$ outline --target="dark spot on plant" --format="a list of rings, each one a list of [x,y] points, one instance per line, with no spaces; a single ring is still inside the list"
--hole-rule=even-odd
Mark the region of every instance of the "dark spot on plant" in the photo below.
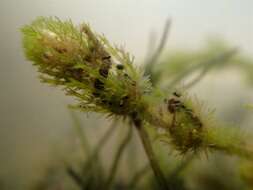
[[[120,64],[116,65],[116,68],[119,70],[123,70],[124,69],[124,65]]]

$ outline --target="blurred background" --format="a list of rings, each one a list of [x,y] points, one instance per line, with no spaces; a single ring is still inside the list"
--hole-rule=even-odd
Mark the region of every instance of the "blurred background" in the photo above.
[[[170,53],[180,50],[190,53],[204,49],[210,40],[215,39],[231,47],[238,47],[240,54],[249,61],[253,56],[253,0],[215,0],[211,1],[195,0],[190,1],[184,0],[108,0],[104,1],[98,0],[21,0],[0,0],[0,85],[1,89],[0,94],[0,189],[17,190],[32,189],[33,185],[42,179],[46,169],[65,160],[71,159],[75,153],[77,141],[77,136],[72,126],[73,122],[67,105],[75,101],[70,97],[66,97],[60,89],[53,88],[39,82],[35,68],[24,58],[21,41],[20,27],[31,22],[36,16],[56,16],[62,19],[71,19],[77,24],[83,21],[88,22],[97,32],[105,34],[111,42],[122,45],[134,55],[138,64],[143,64],[149,50],[158,43],[149,44],[151,38],[155,42],[159,41],[167,18],[171,18],[172,22],[168,40],[161,59],[167,60]],[[221,119],[250,130],[252,111],[244,107],[253,102],[252,95],[252,81],[244,80],[246,75],[253,75],[248,71],[252,68],[247,65],[243,71],[237,68],[224,69],[220,72],[214,71],[209,74],[191,90],[211,107],[216,109],[216,115]],[[98,115],[90,114],[77,114],[92,142],[96,141],[97,135],[101,135],[104,130],[104,118]]]

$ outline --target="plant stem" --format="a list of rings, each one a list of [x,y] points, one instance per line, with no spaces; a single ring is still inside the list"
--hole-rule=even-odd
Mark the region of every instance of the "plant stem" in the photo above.
[[[94,163],[98,164],[102,163],[101,162],[99,158],[99,155],[102,149],[110,138],[115,130],[115,129],[117,126],[117,121],[113,121],[113,123],[111,125],[99,140],[99,141],[94,148],[94,150],[91,154],[87,161],[86,162],[82,171],[84,171],[86,174],[88,170],[89,172],[90,170],[94,164]]]
[[[170,174],[168,180],[171,181],[179,177],[180,173],[191,164],[195,157],[195,155],[193,154],[189,156],[178,165]]]
[[[128,189],[132,189],[130,190],[136,189],[136,187],[138,184],[138,183],[145,175],[146,174],[147,174],[149,170],[150,172],[150,165],[148,165],[150,164],[146,165],[138,171],[136,172],[132,179],[129,183]]]
[[[83,127],[81,122],[77,115],[76,114],[73,110],[69,110],[71,118],[73,122],[73,126],[76,132],[76,133],[78,136],[81,146],[83,150],[84,155],[87,156],[85,155],[90,155],[91,151],[91,148],[87,138],[85,134],[86,134]]]
[[[142,122],[134,122],[140,138],[141,138],[142,143],[145,151],[150,163],[151,167],[158,182],[162,190],[172,190],[167,183],[166,179],[159,165],[152,147],[152,145],[149,139],[149,137],[146,131],[141,123]]]
[[[104,189],[108,190],[111,189],[112,184],[116,174],[118,167],[124,151],[127,146],[129,143],[132,137],[132,126],[127,126],[129,127],[128,132],[125,138],[124,138],[119,146],[119,147],[114,158],[114,160],[110,169],[109,176],[106,182]]]
[[[209,69],[215,65],[222,63],[224,63],[223,64],[237,52],[237,50],[238,49],[234,48],[230,50],[229,50],[218,55],[196,64],[178,74],[167,86],[167,89],[172,89],[181,81],[197,70],[202,68],[204,71],[204,73],[199,76],[191,82],[189,83],[191,84],[187,84],[187,89],[193,85],[205,75],[202,75],[209,71]]]

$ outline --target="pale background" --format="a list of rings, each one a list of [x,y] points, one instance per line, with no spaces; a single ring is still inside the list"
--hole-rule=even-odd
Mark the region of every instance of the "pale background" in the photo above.
[[[0,179],[17,181],[18,186],[13,185],[14,190],[19,187],[23,187],[30,182],[31,178],[27,178],[25,174],[35,170],[40,166],[47,163],[53,150],[63,148],[66,143],[63,137],[70,135],[70,118],[66,106],[73,99],[64,97],[61,91],[40,83],[35,69],[24,58],[21,46],[21,36],[19,30],[24,24],[29,23],[37,16],[56,16],[63,19],[70,18],[76,23],[84,21],[89,22],[97,32],[103,33],[113,42],[124,45],[136,58],[139,63],[144,57],[147,50],[147,46],[150,33],[155,32],[158,37],[166,20],[169,16],[173,22],[167,47],[168,49],[179,48],[198,48],[208,36],[216,35],[223,38],[235,46],[240,47],[242,51],[249,55],[253,55],[253,0],[247,0],[170,0],[63,0],[0,0],[0,128]],[[227,92],[235,96],[239,91],[245,90],[230,78],[225,76]],[[208,89],[209,96],[217,96],[217,92]],[[232,98],[222,92],[223,99]],[[95,125],[91,118],[88,123]],[[214,80],[208,83],[221,83]]]

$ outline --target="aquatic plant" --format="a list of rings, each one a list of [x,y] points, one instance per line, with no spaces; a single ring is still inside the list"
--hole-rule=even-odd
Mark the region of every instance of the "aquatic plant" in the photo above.
[[[121,47],[112,45],[105,37],[94,32],[88,24],[84,23],[79,26],[75,26],[70,20],[64,21],[54,17],[45,18],[40,16],[30,24],[22,27],[24,49],[26,57],[37,67],[42,82],[61,87],[67,95],[73,96],[76,100],[77,104],[70,107],[86,112],[95,112],[100,113],[115,119],[121,119],[125,122],[130,122],[129,128],[133,127],[137,130],[150,163],[152,169],[161,188],[162,189],[172,189],[171,185],[168,182],[154,152],[150,138],[147,129],[152,128],[157,134],[159,140],[168,144],[176,151],[183,155],[189,152],[196,154],[213,150],[222,151],[228,154],[234,154],[248,158],[252,158],[252,152],[247,148],[245,139],[241,133],[235,128],[228,127],[215,119],[212,110],[205,108],[198,98],[192,97],[186,92],[187,88],[180,90],[176,87],[179,80],[189,72],[195,68],[190,68],[184,72],[179,77],[174,80],[165,88],[160,88],[158,84],[159,72],[154,72],[153,68],[160,51],[161,47],[155,52],[145,67],[138,66],[134,64],[134,57]],[[237,51],[233,49],[222,53],[204,63],[203,72],[200,77],[204,74],[211,63],[225,62]],[[115,168],[113,166],[112,171],[112,175],[105,183],[105,188],[109,190],[113,177]],[[78,180],[73,171],[70,168],[68,173]],[[127,142],[128,135],[122,145],[122,150]],[[200,79],[197,79],[188,85],[188,87]],[[166,26],[165,34],[169,26],[169,22]],[[164,34],[163,40],[167,36]],[[198,64],[196,68],[200,68]]]

